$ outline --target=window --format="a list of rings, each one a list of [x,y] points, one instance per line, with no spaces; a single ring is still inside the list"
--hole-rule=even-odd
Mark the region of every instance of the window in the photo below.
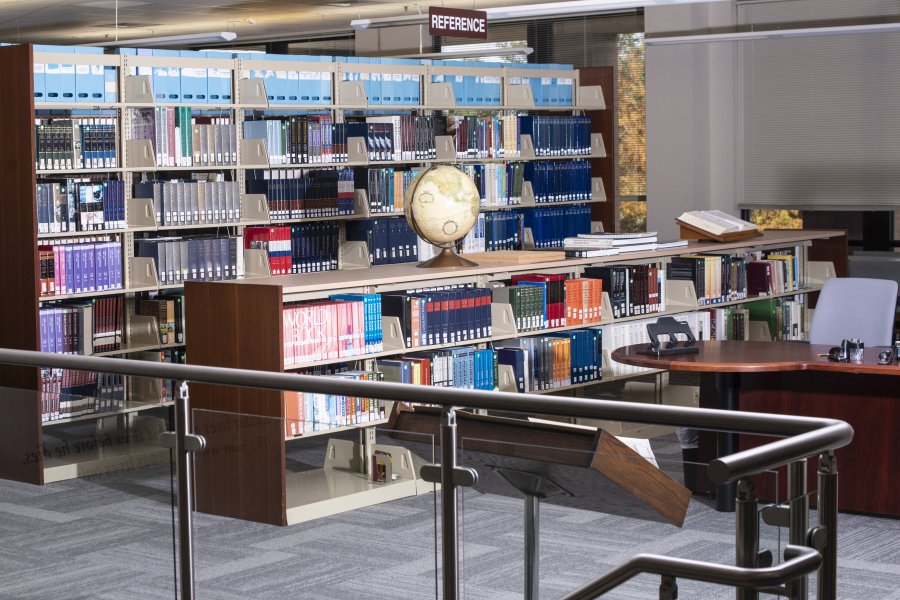
[[[616,96],[616,148],[617,230],[625,232],[646,231],[646,113],[643,33],[627,33],[617,35]]]

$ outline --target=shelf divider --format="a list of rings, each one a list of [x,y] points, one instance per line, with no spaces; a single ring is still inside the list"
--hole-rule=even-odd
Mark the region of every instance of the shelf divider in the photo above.
[[[340,243],[338,249],[338,270],[366,269],[370,267],[369,251],[366,241],[346,241]]]
[[[157,167],[156,159],[151,140],[145,139],[132,139],[126,141],[126,167],[134,169],[152,169]]]
[[[406,349],[406,342],[399,317],[393,316],[382,316],[383,346],[384,351],[402,351]]]
[[[144,104],[151,104],[155,102],[155,97],[153,92],[151,79],[149,75],[129,75],[124,78],[124,101],[129,103]]]
[[[271,274],[267,250],[260,248],[243,248],[244,264],[244,278],[250,278],[271,277]]]
[[[441,82],[428,82],[427,87],[428,108],[452,108],[456,106],[456,99],[452,84]]]
[[[149,288],[159,288],[159,281],[155,261],[149,257],[132,257],[128,259],[128,266],[129,280],[126,286],[127,289]]]
[[[154,230],[157,228],[157,224],[153,199],[147,198],[132,198],[127,201],[127,229],[147,229]]]
[[[359,80],[353,80],[349,81],[338,81],[338,105],[343,106],[357,108],[369,108],[368,100],[363,81]]]
[[[239,100],[242,105],[256,105],[268,106],[268,95],[264,80],[257,78],[248,78],[246,79],[240,79],[238,83],[239,91]]]
[[[240,157],[241,167],[246,168],[253,168],[266,169],[270,168],[266,143],[265,139],[258,139],[252,138],[242,140],[240,144]]]
[[[365,137],[348,137],[347,140],[348,162],[353,163],[358,163],[367,164],[369,161]]]
[[[591,149],[590,158],[603,158],[607,156],[604,141],[601,133],[591,133],[590,141],[591,143]]]
[[[265,194],[242,194],[240,198],[240,212],[241,222],[270,222],[270,217],[268,207],[268,202]]]
[[[440,161],[454,161],[457,159],[456,152],[456,148],[453,136],[448,136],[436,136],[436,159]],[[446,86],[450,84],[442,84]]]
[[[577,108],[599,110],[604,110],[607,108],[603,94],[602,87],[598,85],[583,86],[579,85],[577,89]]]

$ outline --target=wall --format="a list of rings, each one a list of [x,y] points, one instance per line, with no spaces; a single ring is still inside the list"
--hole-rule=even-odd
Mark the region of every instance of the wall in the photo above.
[[[686,210],[716,209],[735,214],[735,86],[736,59],[733,43],[688,44],[646,47],[647,147],[647,188],[648,230],[659,232],[661,239],[678,239],[678,229],[674,219]],[[656,36],[713,33],[736,25],[736,5],[732,2],[714,2],[647,8],[645,14],[646,37]]]
[[[394,55],[428,53],[432,52],[432,37],[429,35],[427,25],[405,25],[364,29],[355,31],[356,56],[365,56]]]

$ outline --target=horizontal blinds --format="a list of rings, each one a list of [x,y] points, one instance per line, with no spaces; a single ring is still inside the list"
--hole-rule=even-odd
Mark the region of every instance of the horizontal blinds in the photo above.
[[[617,35],[624,33],[643,32],[644,24],[643,12],[638,11],[625,14],[597,15],[550,19],[523,20],[512,23],[489,23],[487,43],[502,43],[530,46],[534,51],[527,61],[537,63],[571,64],[576,67],[611,66],[616,63],[617,49]],[[448,37],[441,37],[440,46],[445,49],[451,46],[466,46],[475,47],[485,44],[484,40]]]
[[[738,95],[743,109],[738,111],[738,202],[745,208],[764,207],[827,209],[891,208],[900,204],[900,33],[870,33],[774,39],[738,42]],[[835,4],[834,11],[813,11],[811,2],[741,3],[739,17],[742,25],[769,24],[761,29],[806,27],[805,19],[820,18],[822,14],[853,19],[861,16],[847,6],[857,4],[817,0],[815,5]],[[899,3],[874,0],[868,6],[870,16],[897,12]]]

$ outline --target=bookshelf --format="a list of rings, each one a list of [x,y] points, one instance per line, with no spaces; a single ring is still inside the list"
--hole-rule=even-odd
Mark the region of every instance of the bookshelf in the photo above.
[[[685,247],[589,259],[552,259],[526,265],[513,260],[463,268],[421,270],[410,264],[372,266],[363,270],[345,270],[276,277],[262,277],[223,282],[187,282],[187,334],[191,341],[190,363],[196,364],[280,372],[341,362],[359,363],[436,348],[476,346],[542,335],[547,331],[518,331],[508,305],[495,301],[491,306],[493,330],[490,335],[464,341],[408,348],[390,331],[399,325],[395,318],[383,317],[384,349],[368,354],[285,365],[282,320],[286,303],[326,299],[332,294],[393,292],[429,286],[471,285],[483,288],[519,273],[561,273],[571,277],[581,276],[587,267],[607,265],[665,263],[675,257],[700,253],[732,254],[753,250],[798,248],[805,275],[801,288],[765,296],[792,296],[817,290],[832,271],[828,264],[806,263],[806,248],[844,234],[833,231],[776,231],[753,240],[714,244],[694,242]],[[241,427],[264,431],[266,446],[253,454],[198,457],[197,478],[201,511],[282,525],[295,523],[325,511],[321,503],[307,513],[306,502],[290,492],[292,474],[285,472],[285,443],[291,439],[284,433],[285,395],[281,392],[192,385],[192,404],[202,417],[198,424],[213,429],[203,418],[230,422],[229,434],[212,441],[222,446],[234,442],[228,436],[242,436]],[[555,333],[593,326],[603,331],[603,379],[542,390],[538,393],[570,392],[583,387],[655,373],[646,371],[615,373],[608,354],[618,338],[612,328],[643,329],[644,323],[663,315],[691,315],[707,307],[699,303],[693,284],[688,281],[667,281],[665,309],[658,312],[613,318],[608,292],[603,293],[602,319],[598,323],[555,328]],[[348,503],[335,497],[330,515],[349,506],[381,502],[381,495],[373,494],[368,501],[357,495]],[[515,389],[510,371],[500,368],[498,387],[509,392]],[[405,481],[403,494],[422,493],[421,482]],[[752,299],[735,299],[708,305],[717,307],[736,306]],[[383,421],[360,422],[355,427],[365,430]],[[313,433],[328,436],[328,428]],[[252,493],[264,486],[265,494]]]

